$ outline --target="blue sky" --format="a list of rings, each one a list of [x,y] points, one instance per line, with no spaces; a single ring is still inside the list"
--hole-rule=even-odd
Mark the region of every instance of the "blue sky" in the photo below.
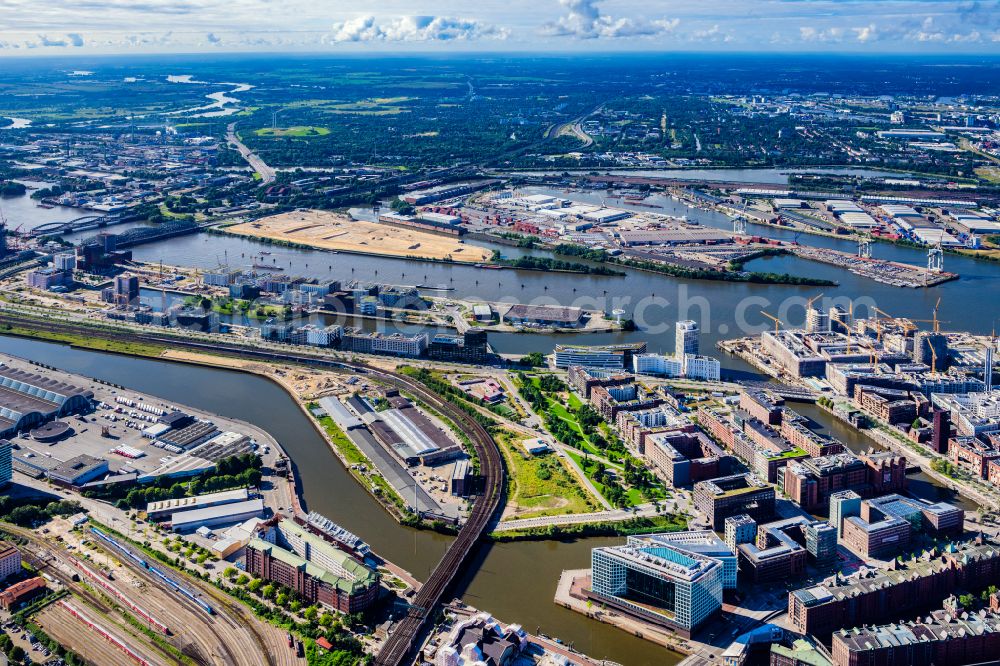
[[[272,51],[344,53],[482,51],[618,52],[623,51],[806,51],[848,53],[967,53],[1000,54],[1000,0],[483,0],[476,2],[445,0],[0,0],[0,55]]]

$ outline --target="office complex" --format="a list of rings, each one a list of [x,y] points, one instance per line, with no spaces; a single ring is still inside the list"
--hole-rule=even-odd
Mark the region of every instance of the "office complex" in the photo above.
[[[774,515],[775,489],[751,474],[738,474],[700,482],[694,485],[694,503],[697,509],[707,516],[711,525],[714,530],[723,530],[725,518],[745,513],[758,522],[765,522]]]
[[[844,490],[835,492],[830,495],[829,516],[829,524],[836,529],[838,539],[842,538],[842,533],[844,520],[851,516],[860,516],[861,508],[861,496],[853,490]]]
[[[724,522],[724,528],[725,542],[728,548],[735,553],[740,544],[749,543],[755,543],[757,536],[757,523],[749,515],[743,514],[726,518]]]
[[[722,561],[687,549],[680,545],[664,542],[653,536],[629,538],[627,545],[592,549],[592,585],[591,594],[594,600],[645,620],[674,630],[683,637],[689,637],[721,608],[725,566]]]
[[[368,608],[377,600],[379,592],[379,577],[377,573],[324,539],[289,520],[280,518],[263,524],[247,545],[246,570],[250,573],[289,587],[309,603],[320,603],[346,613],[360,612]]]

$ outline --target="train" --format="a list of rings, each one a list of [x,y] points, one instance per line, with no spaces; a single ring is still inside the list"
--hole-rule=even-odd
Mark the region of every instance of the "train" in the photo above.
[[[215,615],[213,607],[201,599],[192,591],[175,580],[158,567],[152,565],[145,559],[97,527],[90,527],[92,533],[159,578],[176,592],[187,598],[209,615]]]
[[[135,614],[144,620],[150,628],[164,635],[172,635],[166,624],[157,619],[150,613],[141,607],[113,586],[106,582],[101,575],[91,569],[75,558],[71,558],[72,564],[86,574],[91,581],[103,590],[117,599],[127,607]],[[110,579],[110,572],[107,577]]]

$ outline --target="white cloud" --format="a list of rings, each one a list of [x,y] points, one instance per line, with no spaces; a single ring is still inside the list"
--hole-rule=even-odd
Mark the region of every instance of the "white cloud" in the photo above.
[[[873,42],[878,40],[880,36],[877,27],[873,22],[867,26],[852,28],[852,30],[855,34],[857,41],[864,43]]]
[[[800,36],[801,40],[807,42],[832,43],[842,42],[845,34],[843,28],[835,27],[820,29],[810,26],[804,26],[799,28]]]
[[[570,37],[581,39],[592,39],[605,38],[612,39],[639,36],[650,36],[672,32],[678,27],[680,20],[676,18],[664,18],[651,21],[641,18],[620,17],[616,18],[603,14],[598,7],[598,0],[559,0],[559,3],[567,12],[554,22],[546,23],[542,28],[542,33],[549,36]]]
[[[334,24],[330,33],[323,38],[327,42],[416,42],[469,40],[484,39],[506,39],[509,35],[507,30],[472,19],[430,16],[403,16],[380,22],[373,16],[365,16]]]
[[[67,33],[67,38],[73,47],[83,47],[85,42],[85,41],[81,35],[77,33]]]
[[[733,41],[733,36],[727,32],[723,31],[719,24],[715,24],[710,27],[693,32],[691,35],[691,41],[714,42],[722,42],[727,43]]]

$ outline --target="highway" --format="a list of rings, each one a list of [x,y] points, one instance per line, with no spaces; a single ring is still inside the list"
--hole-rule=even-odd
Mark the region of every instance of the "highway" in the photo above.
[[[273,183],[275,179],[276,174],[275,170],[267,165],[259,156],[254,153],[244,144],[240,141],[235,132],[235,127],[236,123],[230,123],[227,127],[227,134],[226,136],[228,143],[238,150],[242,156],[261,177],[261,185],[267,185]]]
[[[62,321],[48,321],[0,310],[0,324],[9,324],[33,330],[65,333],[189,349],[205,353],[218,353],[272,361],[301,364],[360,373],[411,394],[440,412],[464,431],[471,440],[480,464],[480,474],[483,479],[483,492],[476,500],[466,522],[416,596],[406,617],[399,621],[373,662],[381,666],[399,666],[407,662],[418,648],[427,626],[451,585],[498,517],[506,487],[506,475],[501,452],[489,432],[465,412],[418,383],[404,376],[362,363],[323,358],[304,354],[249,347],[222,342],[210,343],[188,340],[151,332],[115,330]]]

